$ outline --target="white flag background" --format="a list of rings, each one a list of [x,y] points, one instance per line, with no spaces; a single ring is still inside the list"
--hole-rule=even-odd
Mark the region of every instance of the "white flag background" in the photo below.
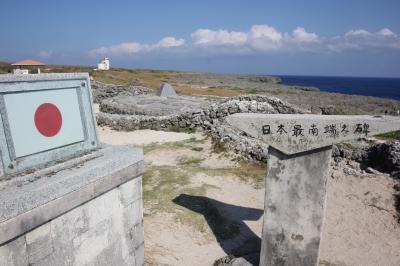
[[[84,140],[84,135],[82,121],[79,106],[78,97],[76,89],[61,89],[57,90],[53,90],[18,93],[5,94],[4,98],[12,139],[14,146],[16,157],[20,157],[75,143]],[[35,112],[43,103],[49,103],[55,105],[61,113],[62,121],[61,129],[54,136],[48,137],[40,133],[35,123]]]

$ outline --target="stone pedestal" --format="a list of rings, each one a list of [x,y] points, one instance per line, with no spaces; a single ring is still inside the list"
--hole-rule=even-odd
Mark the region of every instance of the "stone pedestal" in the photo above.
[[[18,266],[43,265],[144,265],[144,246],[141,177],[144,167],[142,150],[126,147],[106,147],[86,155],[22,176],[16,176],[11,179],[0,181],[0,265]]]

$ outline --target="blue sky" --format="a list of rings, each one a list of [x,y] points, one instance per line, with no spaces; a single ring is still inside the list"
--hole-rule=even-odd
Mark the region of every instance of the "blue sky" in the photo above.
[[[112,66],[119,67],[187,70],[232,73],[312,75],[400,77],[400,0],[353,0],[257,1],[139,1],[51,1],[47,0],[25,1],[3,0],[0,6],[0,61],[13,61],[26,58],[36,59],[52,64],[94,65],[104,56],[110,56]]]

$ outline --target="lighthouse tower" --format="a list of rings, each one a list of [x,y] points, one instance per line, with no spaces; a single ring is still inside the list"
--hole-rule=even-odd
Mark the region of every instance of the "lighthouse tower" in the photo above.
[[[98,64],[98,69],[101,70],[109,70],[110,68],[110,61],[108,57],[105,57],[102,61],[102,62]]]

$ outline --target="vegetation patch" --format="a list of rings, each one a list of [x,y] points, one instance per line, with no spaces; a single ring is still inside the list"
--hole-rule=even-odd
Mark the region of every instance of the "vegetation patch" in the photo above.
[[[400,131],[394,131],[392,132],[387,133],[383,134],[381,134],[374,136],[378,139],[385,140],[400,140]]]
[[[210,229],[222,239],[229,239],[239,234],[240,230],[238,224],[229,220],[222,215],[211,199],[205,197],[207,189],[214,187],[206,184],[196,187],[189,186],[189,173],[178,167],[172,166],[157,166],[147,165],[146,170],[143,176],[143,198],[146,211],[144,215],[148,215],[159,212],[176,213],[176,221],[193,227],[198,231],[204,233],[210,237],[212,235]]]
[[[341,266],[341,265],[329,262],[330,261],[327,261],[323,260],[319,262],[319,265],[322,266]]]
[[[335,115],[351,115],[351,113],[345,110],[341,109],[335,109],[334,114]]]
[[[189,157],[186,156],[178,158],[178,165],[183,166],[196,166],[200,164],[200,163],[205,160],[203,158]]]
[[[223,153],[227,152],[227,150],[226,145],[225,147],[226,142],[214,139],[212,139],[212,151],[216,153]]]
[[[355,146],[349,143],[342,143],[342,146],[346,149],[354,151],[356,151],[360,149]]]
[[[209,176],[235,176],[244,182],[252,184],[255,188],[259,189],[263,187],[265,175],[266,175],[266,168],[265,164],[240,161],[238,167],[227,167],[215,168],[205,167],[201,166],[201,162],[205,159],[200,158],[190,157],[179,157],[179,161],[178,165],[184,166],[186,171],[193,174],[203,173]]]
[[[191,150],[199,152],[203,151],[203,148],[201,147],[192,147]]]
[[[197,139],[193,137],[188,140],[175,142],[161,143],[153,143],[143,146],[143,149],[145,154],[157,149],[166,149],[170,148],[172,149],[183,148],[187,148],[191,149],[195,148],[194,145],[201,144],[205,143],[205,139]]]

